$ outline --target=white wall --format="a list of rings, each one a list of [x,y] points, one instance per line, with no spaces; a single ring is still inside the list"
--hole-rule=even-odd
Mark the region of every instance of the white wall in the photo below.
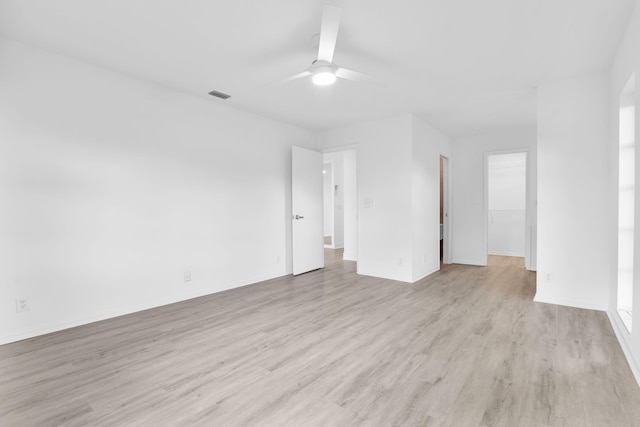
[[[594,309],[604,310],[608,307],[610,269],[610,187],[609,110],[610,94],[607,72],[597,72],[538,86],[538,268],[536,301]]]
[[[318,141],[325,149],[353,144],[357,144],[358,180],[358,273],[408,282],[413,282],[439,269],[439,155],[449,153],[449,139],[426,123],[412,115],[403,115],[398,117],[364,123],[323,132],[318,135]]]
[[[609,191],[609,197],[606,202],[610,209],[606,230],[609,237],[608,260],[610,265],[608,281],[612,284],[608,289],[608,313],[613,327],[638,382],[640,383],[640,317],[638,313],[640,309],[640,241],[640,197],[638,193],[640,188],[640,175],[638,167],[640,163],[640,153],[638,142],[638,124],[640,120],[640,91],[635,88],[636,120],[636,146],[635,157],[636,165],[635,226],[633,304],[634,311],[632,333],[628,333],[617,312],[617,269],[618,261],[617,257],[618,243],[617,238],[618,232],[617,215],[618,197],[618,177],[619,105],[620,95],[631,74],[635,72],[636,84],[640,75],[640,8],[636,2],[636,7],[614,60],[609,81],[611,91],[610,96],[610,141],[607,145],[610,170]]]
[[[410,282],[412,278],[411,217],[411,168],[412,162],[411,115],[402,115],[397,117],[363,123],[322,132],[317,135],[318,143],[326,149],[357,144],[358,196],[358,262],[357,269],[360,274]]]
[[[343,151],[344,171],[344,248],[343,259],[353,261],[357,261],[358,257],[358,213],[357,178],[357,151],[354,149]]]
[[[451,167],[452,171],[452,235],[451,239],[453,243],[452,262],[461,264],[486,265],[488,244],[487,237],[487,200],[485,180],[485,154],[490,153],[497,153],[513,151],[528,151],[528,162],[529,196],[527,209],[529,214],[525,228],[525,250],[535,254],[536,221],[535,214],[536,182],[537,178],[536,159],[537,132],[535,127],[522,127],[493,133],[453,139],[452,145],[453,159]],[[531,262],[530,269],[535,270],[534,257],[530,256]]]
[[[525,239],[526,185],[526,153],[507,153],[509,154],[488,155],[488,209],[489,213],[488,230],[488,254],[498,255],[524,257]]]
[[[440,269],[440,156],[451,157],[449,138],[418,118],[414,116],[412,122],[413,144],[412,208],[413,282]]]
[[[58,329],[210,293],[286,274],[291,271],[290,168],[292,144],[313,146],[313,135],[306,131],[220,106],[213,100],[195,98],[16,43],[0,39],[0,181],[0,342],[6,342]],[[16,314],[15,297],[29,297],[30,311]],[[192,271],[192,282],[184,284],[183,271]]]

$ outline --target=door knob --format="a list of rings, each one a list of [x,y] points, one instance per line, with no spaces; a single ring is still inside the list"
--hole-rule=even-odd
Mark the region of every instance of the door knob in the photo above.
[[[301,219],[305,218],[304,217],[299,215],[295,215],[295,217],[294,217],[296,220]]]

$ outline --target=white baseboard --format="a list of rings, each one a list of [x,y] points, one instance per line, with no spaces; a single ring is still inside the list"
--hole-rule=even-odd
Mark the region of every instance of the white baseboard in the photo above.
[[[23,329],[11,334],[0,336],[0,345],[23,340],[84,325],[137,312],[174,303],[179,301],[171,299],[154,300],[148,304],[134,305],[128,307],[115,310],[110,310],[94,313],[90,316],[82,315],[78,317],[61,321],[48,322],[37,326]]]
[[[631,344],[631,336],[624,325],[622,320],[616,310],[614,311],[607,310],[607,314],[615,334],[626,358],[630,368],[639,386],[640,386],[640,365],[634,356]]]
[[[396,277],[376,271],[372,271],[364,270],[361,267],[358,263],[357,274],[367,276],[373,277],[379,279],[385,279],[397,282],[401,282],[411,284],[410,278]]]
[[[480,266],[485,266],[487,265],[485,261],[481,261],[469,259],[458,258],[454,258],[451,262],[453,264],[473,265]]]
[[[419,277],[415,279],[414,279],[412,283],[414,283],[427,277],[441,270],[439,266],[438,267],[431,270],[423,274]]]
[[[505,256],[516,257],[523,257],[525,256],[524,252],[508,252],[496,251],[493,251],[489,252],[489,255]]]
[[[565,299],[561,298],[554,298],[550,299],[540,295],[540,292],[537,292],[534,298],[534,301],[537,302],[558,305],[576,308],[586,309],[600,311],[606,311],[607,309],[606,305],[602,302],[594,303],[593,301],[581,300],[578,298]]]
[[[274,274],[263,276],[227,283],[220,288],[213,292],[204,291],[198,292],[181,299],[171,298],[167,298],[159,299],[142,304],[137,304],[112,310],[107,310],[97,313],[93,313],[89,316],[85,315],[81,315],[75,318],[59,321],[50,322],[36,326],[27,328],[5,335],[0,336],[0,345],[23,340],[46,334],[117,317],[188,300],[225,291],[231,289],[242,287],[290,274],[290,272],[281,271]]]
[[[353,252],[346,252],[346,250],[343,254],[343,260],[352,261],[357,261],[357,253]]]

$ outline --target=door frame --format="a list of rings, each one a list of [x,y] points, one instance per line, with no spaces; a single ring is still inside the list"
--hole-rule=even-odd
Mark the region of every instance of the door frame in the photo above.
[[[360,170],[358,163],[360,158],[358,144],[349,144],[322,149],[322,154],[337,153],[335,152],[355,151],[356,159],[356,178],[355,193],[356,191],[355,200],[355,215],[356,219],[355,230],[357,244],[355,250],[355,257],[357,261],[360,245],[360,238],[361,234],[359,216],[360,202],[359,204],[360,184],[359,176]],[[349,259],[347,260],[353,261],[353,259]],[[344,231],[346,234],[346,229]]]
[[[324,152],[322,152],[323,158],[323,169],[325,164],[329,164],[331,167],[331,173],[330,178],[331,184],[330,199],[329,201],[331,209],[330,210],[332,216],[331,223],[331,245],[324,244],[324,248],[335,249],[335,195],[333,189],[335,184],[334,173],[334,162],[332,159],[324,160]],[[325,203],[327,203],[327,200],[323,200],[323,217],[325,212]],[[324,176],[323,178],[323,186],[324,184]],[[323,195],[324,193],[324,186],[323,188]],[[323,221],[327,219],[324,217]],[[323,224],[323,230],[324,228],[324,222]]]
[[[452,221],[451,186],[451,157],[444,154],[440,154],[439,161],[441,157],[443,168],[442,174],[443,186],[443,264],[452,264],[452,238],[451,225]]]
[[[485,258],[485,266],[488,265],[489,248],[488,233],[489,208],[488,203],[489,194],[488,183],[488,162],[489,156],[495,155],[521,153],[526,153],[525,172],[525,245],[524,249],[525,267],[528,270],[535,270],[535,266],[532,259],[532,253],[535,252],[535,226],[533,222],[534,218],[535,202],[532,192],[532,172],[531,167],[532,161],[531,157],[532,149],[529,147],[487,151],[484,152],[484,158],[483,215]]]

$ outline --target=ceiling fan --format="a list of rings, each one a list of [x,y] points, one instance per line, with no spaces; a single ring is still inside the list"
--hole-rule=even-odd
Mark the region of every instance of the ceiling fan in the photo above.
[[[310,76],[314,85],[324,86],[333,84],[337,78],[358,81],[363,81],[371,83],[379,83],[374,79],[368,75],[338,66],[333,63],[334,54],[341,17],[341,9],[334,6],[325,5],[323,9],[321,31],[319,36],[318,55],[307,70],[289,77],[278,82],[279,84]]]

